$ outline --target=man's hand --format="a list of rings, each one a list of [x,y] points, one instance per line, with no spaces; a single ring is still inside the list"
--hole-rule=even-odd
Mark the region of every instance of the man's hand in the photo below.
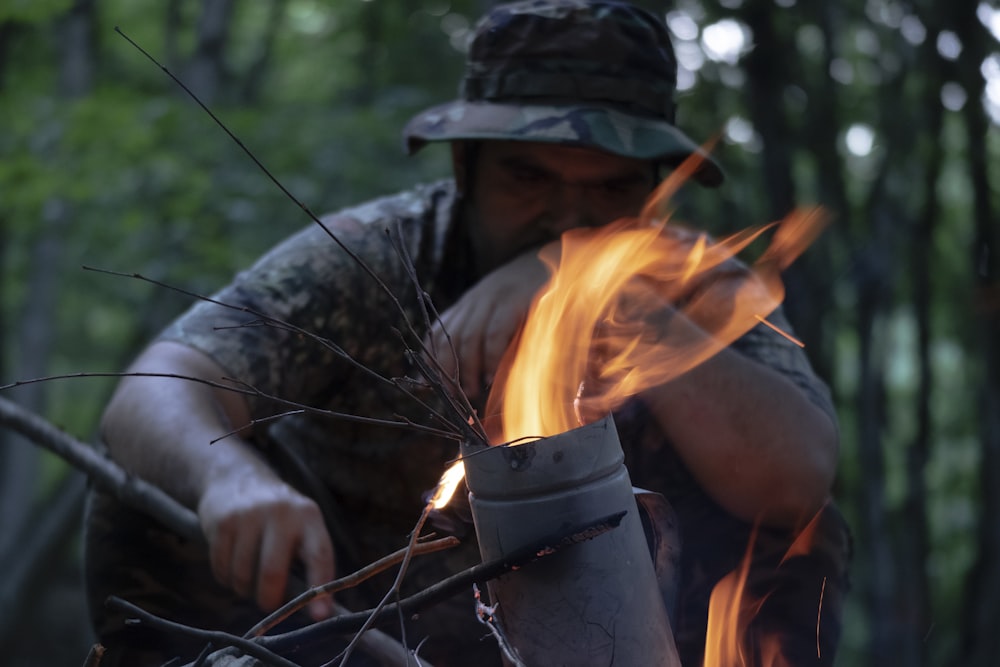
[[[244,438],[252,435],[250,427],[241,428],[238,435],[219,437],[251,422],[250,411],[244,395],[204,384],[222,382],[228,373],[205,354],[179,343],[156,341],[139,356],[113,396],[102,421],[102,432],[113,457],[128,471],[155,484],[185,505],[196,510],[210,549],[211,566],[218,581],[253,599],[266,609],[275,609],[284,599],[290,564],[298,558],[305,566],[308,586],[324,584],[334,577],[333,547],[317,505],[284,483]],[[309,611],[318,619],[330,616],[330,600],[315,600]],[[181,378],[203,379],[206,383],[192,382]]]
[[[482,398],[481,392],[491,384],[504,352],[525,320],[534,296],[550,277],[537,249],[524,253],[485,276],[444,313],[429,333],[427,342],[446,374],[457,377],[467,397],[474,402]],[[556,245],[550,244],[542,252],[555,252]]]
[[[294,560],[299,559],[305,567],[309,587],[325,584],[334,578],[333,548],[318,506],[275,477],[245,471],[217,480],[207,488],[198,505],[198,515],[209,544],[212,569],[217,580],[247,598],[255,599],[263,610],[272,611],[285,600],[289,571]],[[331,616],[332,602],[329,597],[320,597],[311,602],[309,612],[316,621]]]

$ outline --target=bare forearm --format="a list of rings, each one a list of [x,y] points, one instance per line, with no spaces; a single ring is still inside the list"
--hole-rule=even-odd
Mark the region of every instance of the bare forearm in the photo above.
[[[220,475],[242,471],[258,474],[270,474],[264,462],[240,437],[232,436],[215,440],[247,422],[250,417],[244,400],[220,394],[223,390],[179,378],[129,376],[124,378],[108,406],[102,421],[102,435],[114,458],[129,471],[159,486],[189,507],[195,508],[209,480]],[[154,345],[131,366],[130,372],[161,373],[219,381],[224,373],[212,361],[196,352],[175,344],[161,343]]]
[[[809,519],[826,502],[835,473],[838,448],[837,429],[831,418],[786,377],[731,350],[725,350],[676,380],[648,392],[644,397],[651,403],[660,424],[695,477],[718,504],[740,518],[780,526],[793,526]]]

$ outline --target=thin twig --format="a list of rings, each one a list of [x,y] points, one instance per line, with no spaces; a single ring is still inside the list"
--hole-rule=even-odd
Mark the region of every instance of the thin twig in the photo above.
[[[594,521],[561,531],[547,539],[517,550],[502,558],[478,565],[450,577],[412,596],[384,606],[378,611],[368,610],[339,616],[279,635],[263,636],[248,639],[220,631],[209,631],[167,620],[145,611],[126,601],[113,596],[107,600],[108,606],[126,612],[152,627],[168,633],[185,635],[223,647],[235,648],[270,665],[281,667],[298,667],[283,655],[306,649],[329,638],[333,634],[355,633],[375,622],[391,619],[398,613],[412,614],[450,597],[476,583],[483,583],[578,543],[592,539],[618,526],[627,512],[619,512]]]
[[[207,105],[176,76],[116,26],[114,30],[150,61],[159,68],[170,78],[196,103],[206,112],[209,116],[289,199],[294,203],[370,277],[388,298],[392,301],[415,340],[421,339],[399,299],[377,273],[369,266],[367,262],[346,244],[310,209],[290,192],[263,164],[254,154],[211,110]],[[468,415],[457,414],[457,421],[459,425],[467,423]],[[477,439],[485,434],[477,434]],[[433,382],[435,378],[429,378]]]
[[[455,537],[450,536],[427,542],[417,543],[411,547],[409,545],[372,563],[349,575],[319,586],[312,587],[284,605],[254,626],[243,637],[247,638],[262,635],[292,614],[305,606],[314,599],[322,595],[330,595],[344,589],[353,587],[400,562],[408,552],[415,556],[437,552],[459,545],[459,540]]]
[[[461,387],[458,376],[457,352],[449,333],[444,329],[454,361],[455,375],[451,377],[446,373],[432,350],[428,349],[422,338],[418,338],[419,351],[411,351],[413,361],[417,363],[423,376],[436,379],[432,385],[453,408],[457,413],[469,415],[469,421],[463,429],[469,441],[480,441],[484,444],[488,444],[486,432],[470,402]],[[424,321],[425,330],[430,332],[432,327],[431,314],[435,322],[440,322],[440,316],[429,296],[421,287],[415,266],[409,253],[402,242],[401,235],[397,226],[393,235],[387,228],[386,233],[414,289],[416,301],[421,306],[420,311]],[[433,372],[428,371],[427,366],[433,366]],[[401,339],[403,334],[397,333]]]
[[[386,377],[357,360],[334,341],[280,319],[273,317],[249,307],[232,304],[179,287],[135,272],[129,273],[83,265],[83,270],[114,276],[134,279],[182,294],[191,298],[232,310],[249,314],[258,319],[227,327],[217,327],[218,330],[264,326],[291,333],[311,340],[349,363],[353,368],[382,383],[392,386],[416,403],[431,416],[443,423],[456,428],[463,432],[467,431],[466,421],[459,410],[453,420],[441,414],[431,405],[405,387],[399,379]],[[411,349],[404,342],[405,350],[411,353]],[[261,395],[274,400],[278,400],[273,397]]]
[[[515,550],[503,557],[480,564],[456,574],[396,603],[387,604],[381,609],[375,622],[380,623],[391,619],[400,611],[409,616],[470,588],[473,583],[483,583],[581,542],[595,538],[617,527],[627,512],[622,511],[593,521],[566,529],[528,546]],[[258,637],[258,641],[279,653],[321,642],[331,634],[344,634],[356,631],[367,623],[375,610],[367,610],[328,619],[283,634]]]
[[[406,647],[405,636],[403,642],[398,641],[393,637],[373,627],[364,633],[360,641],[360,648],[370,655],[378,659],[384,665],[411,667],[434,667],[430,663],[419,657],[418,653],[420,646],[412,650]],[[335,602],[335,610],[339,613],[350,613]]]
[[[110,493],[124,503],[146,513],[155,518],[177,534],[191,541],[204,543],[205,539],[196,515],[159,489],[140,478],[126,473],[117,463],[95,451],[92,447],[63,432],[38,415],[0,396],[0,424],[20,433],[36,444],[56,454],[87,475],[97,486]],[[329,593],[353,586],[374,574],[370,570],[384,565],[384,558],[360,571],[327,585]],[[428,553],[452,546],[457,538],[444,538],[433,542],[419,544],[414,548],[417,554]],[[387,557],[398,562],[401,558],[398,552]]]
[[[297,664],[273,652],[266,647],[252,641],[225,632],[200,629],[156,616],[125,600],[116,596],[110,596],[106,602],[107,606],[114,610],[123,612],[136,618],[142,623],[165,632],[182,634],[221,646],[230,646],[236,648],[268,665],[276,667],[299,667]]]
[[[180,374],[144,372],[80,372],[54,375],[17,381],[4,385],[0,385],[0,391],[31,384],[61,379],[95,378],[102,377],[158,377],[184,380],[244,395],[257,397],[312,414],[333,419],[373,425],[416,430],[434,436],[456,440],[462,438],[459,433],[437,429],[406,420],[397,421],[368,417],[318,408],[268,394],[242,381],[225,377],[226,383]],[[233,433],[246,427],[245,425]]]
[[[99,667],[105,652],[105,647],[98,643],[93,645],[89,651],[84,664],[83,667]]]
[[[476,616],[480,623],[486,626],[494,637],[502,653],[512,667],[526,667],[520,657],[515,648],[509,641],[503,632],[499,621],[496,617],[496,611],[499,606],[499,602],[492,605],[487,605],[482,602],[479,586],[474,583],[473,587],[476,604]]]
[[[401,584],[415,551],[419,535],[432,507],[429,503],[422,512],[411,534],[408,545],[403,551],[403,556],[395,579],[390,589],[373,611],[368,620],[356,634],[343,652],[340,664],[345,665],[351,654],[358,644],[362,635],[374,624],[374,620],[385,605],[389,602],[390,598],[395,597],[398,601]]]

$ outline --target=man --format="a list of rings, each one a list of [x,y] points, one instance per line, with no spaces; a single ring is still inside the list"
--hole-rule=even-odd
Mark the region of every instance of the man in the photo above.
[[[99,493],[91,499],[87,540],[87,575],[97,631],[110,650],[103,665],[154,665],[176,655],[192,660],[200,645],[133,626],[100,608],[111,593],[171,619],[239,634],[286,599],[293,563],[303,565],[305,584],[316,585],[352,571],[402,546],[423,506],[422,497],[457,451],[456,442],[420,431],[299,412],[271,419],[285,409],[274,397],[338,413],[427,424],[436,399],[423,388],[414,402],[387,379],[419,375],[397,332],[408,331],[401,310],[439,350],[446,329],[457,352],[438,355],[448,371],[458,370],[467,394],[478,405],[502,355],[545,277],[536,250],[574,227],[600,225],[638,213],[661,173],[701,149],[673,125],[676,64],[665,27],[654,16],[626,4],[572,0],[530,1],[495,8],[480,23],[471,43],[461,99],[415,116],[404,131],[410,151],[437,140],[450,142],[455,178],[350,209],[324,220],[336,243],[316,224],[276,247],[214,298],[235,308],[200,302],[164,332],[134,363],[129,371],[200,378],[208,383],[142,376],[125,377],[105,413],[102,431],[111,455],[128,470],[154,483],[197,512],[209,547],[188,543]],[[642,394],[614,414],[634,484],[665,494],[677,512],[682,539],[680,587],[673,626],[683,665],[701,665],[708,597],[715,582],[737,566],[753,535],[752,594],[770,595],[753,627],[754,638],[777,634],[791,664],[832,664],[838,635],[847,556],[847,531],[828,499],[837,461],[837,427],[828,392],[797,347],[761,327],[686,375]],[[471,602],[463,597],[406,620],[404,639],[434,665],[500,664],[498,651],[474,620]],[[461,549],[415,560],[403,585],[409,593],[477,561],[474,543]],[[390,576],[337,595],[338,601],[357,609],[373,606],[389,588]],[[406,251],[423,290],[443,316],[425,331],[417,291],[392,238]],[[798,531],[819,513],[811,548],[776,568]],[[722,172],[707,158],[694,177],[708,186],[720,183]],[[308,610],[314,620],[329,616],[331,602],[317,599]],[[304,665],[329,660],[327,656],[296,656]],[[770,319],[787,327],[778,311]]]

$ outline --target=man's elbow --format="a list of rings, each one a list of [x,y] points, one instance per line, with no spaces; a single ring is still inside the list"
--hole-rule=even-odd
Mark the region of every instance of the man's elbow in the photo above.
[[[794,457],[795,465],[785,471],[783,480],[777,485],[770,511],[766,513],[763,523],[783,528],[798,528],[809,522],[829,501],[837,471],[839,454],[839,434],[836,423],[824,414],[815,424],[800,457]]]

